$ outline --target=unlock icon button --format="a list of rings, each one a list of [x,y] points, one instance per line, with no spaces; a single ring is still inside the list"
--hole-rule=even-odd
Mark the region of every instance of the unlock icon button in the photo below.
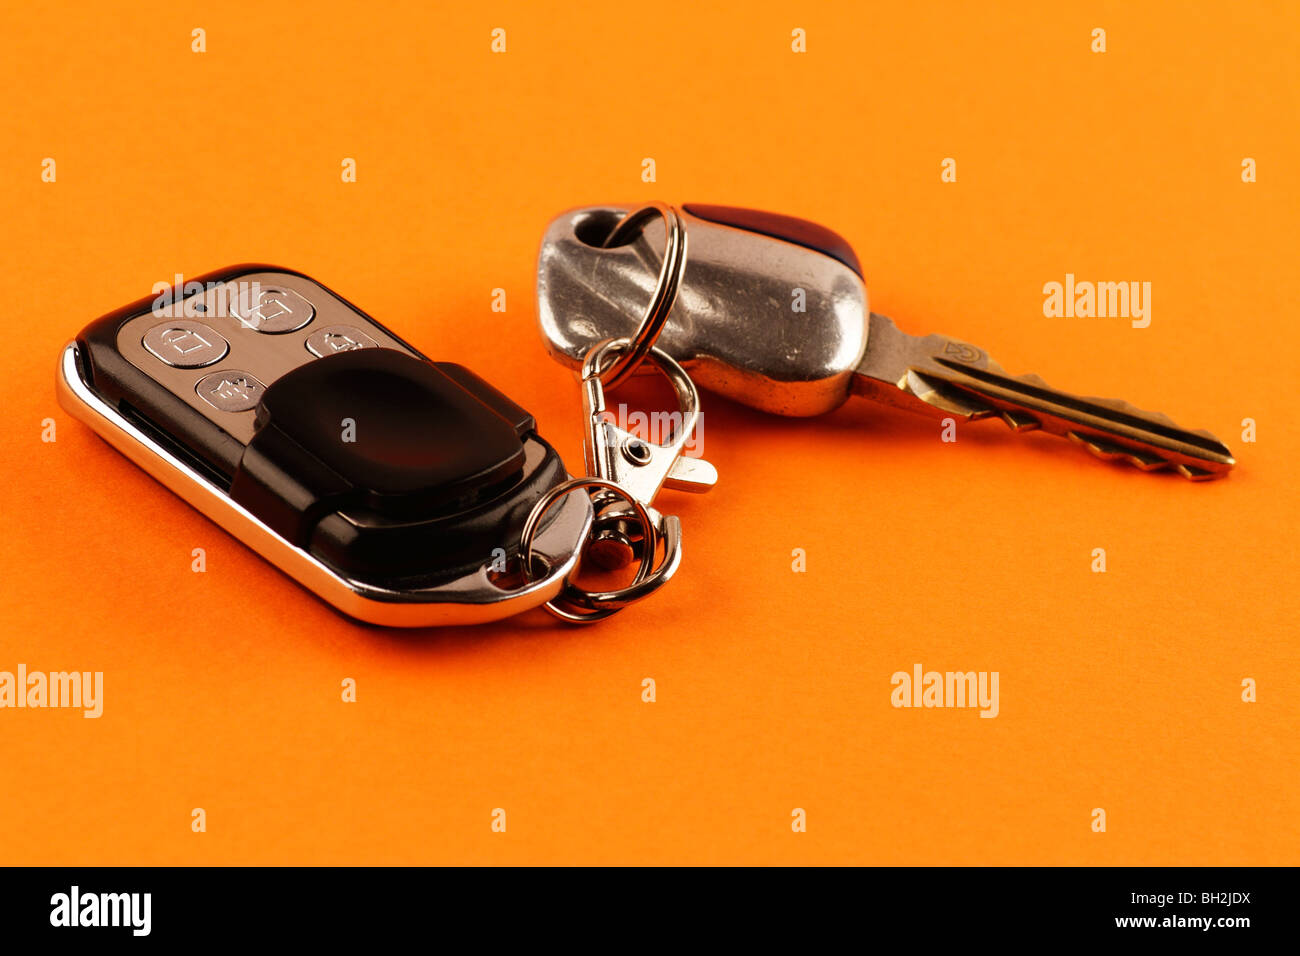
[[[176,368],[196,368],[214,364],[226,355],[229,347],[227,341],[213,329],[201,323],[188,320],[178,320],[154,326],[144,335],[143,343],[147,350],[164,363]]]

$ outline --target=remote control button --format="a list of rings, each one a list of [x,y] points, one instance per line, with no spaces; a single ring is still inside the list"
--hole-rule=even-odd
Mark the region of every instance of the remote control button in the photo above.
[[[242,288],[231,307],[237,320],[246,327],[262,333],[279,334],[298,330],[312,321],[315,311],[310,302],[298,293],[285,288],[272,286],[262,287]]]
[[[166,364],[179,368],[197,368],[213,364],[221,360],[229,350],[228,342],[218,333],[206,325],[190,320],[176,320],[152,327],[144,336],[143,343],[146,349]]]
[[[196,385],[197,394],[210,404],[222,411],[233,412],[248,411],[256,407],[265,391],[263,383],[249,373],[238,370],[224,370],[205,375]]]
[[[515,484],[528,459],[524,442],[511,421],[433,364],[394,349],[371,348],[342,351],[298,366],[271,382],[256,409],[257,431],[246,447],[231,483],[230,496],[288,539],[301,544],[326,513],[345,506],[368,509],[395,521],[423,521],[469,512]]]
[[[307,350],[317,357],[321,357],[338,352],[378,347],[378,343],[363,331],[352,326],[344,325],[335,325],[320,330],[308,337],[305,343]]]

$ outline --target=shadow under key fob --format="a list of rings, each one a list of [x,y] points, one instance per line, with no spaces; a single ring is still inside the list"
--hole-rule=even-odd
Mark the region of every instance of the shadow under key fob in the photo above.
[[[338,610],[362,621],[394,626],[464,624],[499,619],[555,598],[574,569],[593,516],[587,495],[567,495],[550,511],[535,540],[534,579],[527,583],[518,572],[520,533],[534,502],[568,477],[558,454],[538,436],[533,416],[462,365],[432,361],[327,288],[301,273],[263,265],[242,265],[208,274],[99,318],[62,350],[56,384],[62,406],[178,495]]]

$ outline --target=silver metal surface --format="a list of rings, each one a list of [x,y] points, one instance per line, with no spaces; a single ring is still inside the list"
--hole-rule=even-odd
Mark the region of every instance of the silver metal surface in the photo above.
[[[787,415],[816,415],[837,407],[849,396],[853,373],[867,345],[868,294],[859,276],[837,259],[759,234],[707,221],[681,211],[690,247],[676,301],[657,345],[678,360],[696,383],[762,410]],[[549,351],[575,369],[595,342],[634,335],[656,287],[666,241],[663,223],[651,222],[634,242],[606,250],[600,245],[631,206],[590,206],[565,212],[548,224],[538,262],[539,323]],[[802,289],[805,312],[794,311],[795,289]]]
[[[856,273],[830,254],[756,231],[718,224],[682,212],[691,244],[676,305],[660,337],[660,346],[682,362],[699,384],[746,404],[783,415],[813,415],[832,410],[853,394],[925,414],[975,419],[997,416],[1017,431],[1038,430],[1065,437],[1102,458],[1127,461],[1144,470],[1172,469],[1195,481],[1226,475],[1235,463],[1228,448],[1206,431],[1181,428],[1164,414],[1146,412],[1124,401],[1076,396],[1053,388],[1035,375],[1009,376],[980,349],[942,335],[912,336],[901,333],[890,319],[869,312],[867,291]],[[571,363],[606,335],[627,335],[656,272],[654,226],[637,243],[606,249],[599,240],[619,222],[623,207],[589,207],[564,213],[548,225],[538,262],[539,323],[552,354]],[[806,312],[791,307],[800,299]]]
[[[606,387],[613,389],[627,379],[644,361],[655,344],[674,307],[687,259],[687,233],[678,210],[663,202],[652,202],[630,212],[622,218],[601,244],[604,249],[615,248],[636,239],[645,223],[656,217],[661,219],[667,232],[666,244],[653,295],[639,326],[630,338],[631,345],[616,355],[608,369],[599,373]]]
[[[277,567],[343,613],[360,620],[388,626],[417,627],[482,623],[519,613],[555,598],[574,569],[592,522],[592,504],[586,495],[568,495],[554,510],[552,520],[541,524],[533,542],[534,551],[546,572],[514,589],[498,586],[487,564],[460,578],[433,588],[394,590],[347,578],[281,537],[219,488],[153,439],[98,395],[82,376],[77,344],[73,341],[62,350],[56,376],[56,390],[61,405],[154,478]]]
[[[641,529],[645,546],[641,552],[639,565],[632,584],[626,588],[609,592],[589,592],[570,583],[545,607],[555,616],[572,623],[592,623],[604,619],[663,584],[672,573],[655,573],[653,577],[658,532],[656,521],[663,522],[659,516],[652,517],[650,509],[615,483],[598,477],[580,477],[571,479],[549,490],[534,506],[527,518],[521,534],[522,569],[533,567],[535,549],[534,538],[541,521],[556,502],[577,492],[598,488],[629,504]],[[677,555],[669,548],[668,559],[679,558],[680,538],[678,533],[676,540]],[[524,570],[525,579],[531,578],[531,572]],[[676,568],[678,560],[673,560],[672,569]]]
[[[716,484],[717,474],[713,466],[703,459],[691,458],[693,472],[678,471],[676,467],[698,421],[700,403],[698,390],[682,366],[657,346],[650,350],[648,357],[670,382],[676,395],[681,422],[667,441],[660,443],[645,441],[616,425],[607,414],[604,385],[599,372],[610,354],[628,348],[628,339],[615,339],[599,343],[591,349],[581,365],[585,424],[584,457],[588,474],[613,482],[648,506],[662,487],[672,479],[671,486],[679,490],[706,492]],[[644,450],[634,456],[624,455],[622,450],[633,443]]]
[[[306,349],[318,358],[338,352],[378,347],[378,343],[366,333],[352,326],[344,325],[333,325],[316,331],[307,337],[305,344]]]
[[[315,315],[315,309],[308,299],[291,289],[280,286],[265,286],[255,287],[243,286],[231,303],[231,311],[243,325],[261,333],[277,334],[299,330],[310,323]]]
[[[188,369],[209,366],[221,360],[229,352],[229,344],[225,338],[205,324],[185,319],[177,319],[155,325],[144,334],[142,341],[145,348],[156,358],[171,367]]]
[[[199,396],[220,410],[231,412],[249,411],[255,409],[265,390],[265,385],[249,373],[238,370],[223,370],[204,376],[196,385],[196,390]]]
[[[699,418],[699,394],[686,371],[666,353],[653,346],[646,357],[667,377],[677,396],[680,423],[665,443],[644,441],[609,420],[600,370],[609,366],[606,360],[633,347],[630,337],[602,341],[589,350],[581,365],[585,421],[584,455],[589,477],[575,479],[553,490],[535,505],[524,527],[520,545],[526,577],[530,572],[533,526],[556,500],[582,488],[597,488],[602,493],[595,499],[596,525],[606,526],[604,519],[626,520],[629,512],[616,507],[626,501],[640,529],[640,565],[631,585],[610,592],[588,592],[570,581],[546,607],[553,615],[576,624],[599,621],[661,588],[680,566],[681,526],[677,516],[665,516],[652,507],[653,498],[664,485],[685,491],[708,492],[717,482],[716,470],[708,461],[681,457]],[[662,560],[654,566],[660,543],[665,547]],[[679,467],[679,463],[690,460],[690,467]]]
[[[1165,414],[1142,410],[1123,400],[1076,396],[1051,387],[1037,375],[1009,376],[984,350],[944,335],[913,336],[900,331],[890,318],[872,313],[867,351],[855,373],[853,392],[877,402],[940,418],[949,416],[966,421],[997,417],[1017,432],[1041,430],[1079,444],[1099,458],[1125,461],[1147,471],[1171,469],[1193,481],[1223,477],[1236,464],[1228,448],[1207,431],[1183,429]]]

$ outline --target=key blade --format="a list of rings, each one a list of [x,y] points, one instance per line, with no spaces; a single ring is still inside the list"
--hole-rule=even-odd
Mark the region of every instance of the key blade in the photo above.
[[[1015,431],[1039,430],[1070,439],[1101,458],[1125,460],[1146,471],[1172,468],[1191,480],[1206,480],[1225,476],[1235,463],[1230,450],[1207,431],[1183,429],[1163,414],[1144,411],[1124,401],[1076,396],[1054,389],[1036,375],[1009,376],[979,348],[941,335],[911,336],[898,330],[891,319],[872,313],[866,353],[856,372],[853,392],[879,402],[934,416],[972,420],[997,416]]]
[[[1144,411],[1124,401],[1073,396],[1047,387],[1035,378],[1015,377],[965,366],[940,356],[934,360],[945,371],[927,374],[946,385],[974,395],[986,403],[1016,431],[1033,428],[1071,439],[1103,459],[1124,459],[1144,470],[1173,468],[1194,481],[1225,476],[1235,463],[1229,449],[1207,431],[1183,429],[1163,414]]]

